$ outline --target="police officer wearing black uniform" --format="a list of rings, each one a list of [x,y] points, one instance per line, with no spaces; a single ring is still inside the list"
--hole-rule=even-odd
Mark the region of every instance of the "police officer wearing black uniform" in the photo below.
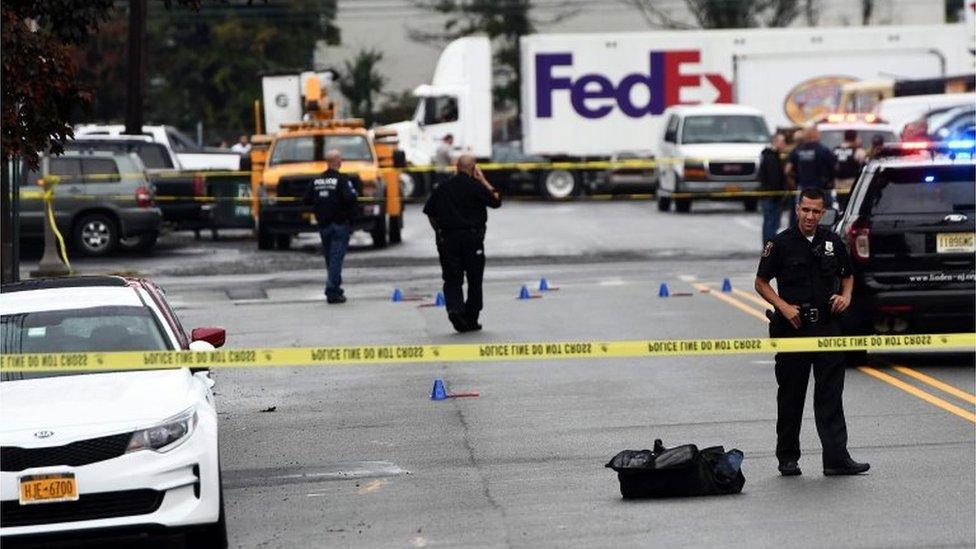
[[[315,179],[304,196],[305,204],[312,204],[319,229],[327,272],[325,295],[329,304],[337,304],[347,302],[342,287],[342,266],[348,247],[351,232],[351,223],[357,212],[357,193],[354,181],[350,176],[339,172],[342,160],[339,150],[328,150],[325,157],[328,169]]]
[[[487,207],[496,208],[501,206],[500,194],[486,179],[471,155],[461,155],[457,162],[457,174],[436,187],[425,204],[424,211],[436,233],[437,248],[442,269],[443,289],[448,318],[458,332],[479,330],[483,327],[477,321],[483,305],[482,284],[485,263],[484,244],[487,216]],[[467,301],[464,300],[462,285],[466,276],[468,285]]]
[[[775,313],[770,315],[770,337],[817,337],[842,335],[838,316],[849,307],[853,285],[850,257],[843,241],[836,234],[818,225],[824,213],[826,197],[821,189],[807,188],[802,190],[796,207],[797,225],[779,233],[764,246],[754,287],[764,299],[775,307]],[[842,402],[845,371],[844,354],[839,352],[805,352],[801,353],[776,353],[775,373],[778,385],[777,402],[778,409],[776,454],[782,476],[801,475],[798,463],[800,455],[799,436],[806,392],[812,366],[815,383],[814,408],[816,426],[823,448],[824,475],[852,475],[866,472],[870,465],[852,460],[847,449],[847,431]],[[769,283],[777,279],[778,293]]]

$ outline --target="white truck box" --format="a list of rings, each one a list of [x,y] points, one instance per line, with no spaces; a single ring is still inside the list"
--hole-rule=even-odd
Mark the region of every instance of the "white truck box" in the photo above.
[[[932,77],[972,70],[973,57],[968,51],[965,24],[929,26],[810,28],[527,35],[521,40],[522,84],[521,92],[523,147],[527,154],[584,157],[607,156],[622,150],[656,150],[664,108],[677,104],[732,102],[759,108],[773,127],[798,124],[835,109],[840,84],[854,80],[883,77],[910,78]]]

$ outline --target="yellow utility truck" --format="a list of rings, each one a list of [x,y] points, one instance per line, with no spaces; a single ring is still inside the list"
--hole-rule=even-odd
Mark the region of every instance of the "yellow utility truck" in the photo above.
[[[325,154],[334,148],[341,153],[343,161],[341,171],[352,175],[357,184],[361,204],[359,214],[353,221],[353,229],[368,231],[376,248],[400,242],[403,223],[398,170],[405,165],[405,156],[397,148],[396,133],[368,130],[361,119],[336,119],[336,106],[316,74],[304,75],[301,120],[275,122],[275,128],[267,127],[268,135],[255,135],[251,152],[253,194],[259,249],[289,249],[293,236],[299,233],[317,231],[318,227],[310,205],[304,203],[303,198],[317,176],[326,170]],[[270,100],[276,109],[297,99],[272,88],[265,83],[264,108],[269,109]],[[262,109],[256,104],[256,115]]]

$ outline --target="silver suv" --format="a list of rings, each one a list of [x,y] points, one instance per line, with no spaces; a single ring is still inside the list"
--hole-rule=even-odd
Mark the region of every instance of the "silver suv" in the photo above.
[[[160,210],[154,203],[152,185],[147,179],[142,161],[133,153],[88,152],[70,151],[61,156],[43,157],[38,170],[28,170],[20,188],[20,222],[21,234],[26,237],[43,236],[45,218],[42,187],[37,183],[47,174],[61,177],[54,194],[54,214],[59,230],[75,250],[84,255],[101,256],[113,254],[123,242],[127,248],[149,250],[158,238],[162,218]]]

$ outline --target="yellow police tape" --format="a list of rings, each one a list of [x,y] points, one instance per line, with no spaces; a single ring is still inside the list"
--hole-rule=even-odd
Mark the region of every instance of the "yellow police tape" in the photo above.
[[[952,333],[947,334],[889,335],[786,338],[678,339],[614,341],[529,342],[519,343],[382,345],[252,349],[219,349],[211,351],[161,351],[94,353],[9,354],[0,356],[0,372],[89,371],[175,368],[257,368],[283,366],[328,366],[347,365],[544,360],[697,356],[727,354],[759,354],[777,352],[846,351],[924,351],[957,349],[972,350],[976,341],[976,333]]]

